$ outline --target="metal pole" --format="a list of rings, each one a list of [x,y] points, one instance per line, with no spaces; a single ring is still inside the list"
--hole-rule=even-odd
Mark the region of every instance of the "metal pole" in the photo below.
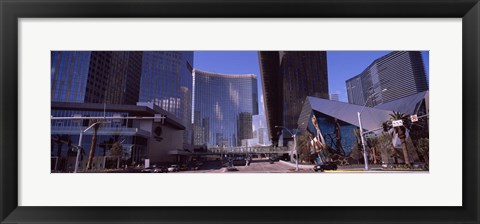
[[[83,131],[80,132],[80,133],[78,146],[76,160],[74,173],[77,173],[78,169],[78,165],[79,165],[78,163],[80,155],[81,147],[82,140],[83,136]]]
[[[75,174],[78,170],[78,163],[80,152],[81,146],[83,135],[83,133],[87,131],[91,128],[98,124],[106,123],[110,123],[108,122],[95,122],[95,123],[91,125],[82,131],[80,132],[79,141],[77,152],[76,162],[75,167],[75,172],[74,170]]]
[[[299,160],[299,156],[298,152],[296,148],[296,134],[293,135],[294,141],[294,150],[296,153],[296,171],[300,170],[299,169],[298,160]]]
[[[365,142],[363,134],[363,129],[361,121],[361,117],[360,112],[357,112],[359,124],[361,140],[363,149],[364,161],[365,166],[365,170],[368,170],[368,160],[366,151]]]

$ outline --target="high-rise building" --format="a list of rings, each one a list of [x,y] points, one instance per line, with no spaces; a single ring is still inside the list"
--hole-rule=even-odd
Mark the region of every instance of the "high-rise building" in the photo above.
[[[257,131],[257,136],[259,145],[268,145],[269,143],[268,135],[267,131],[269,131],[265,128],[258,128]]]
[[[178,117],[186,127],[184,134],[184,143],[188,145],[192,144],[192,130],[191,121],[192,123],[192,89],[193,51],[145,51],[143,55],[141,76],[139,102],[150,102]]]
[[[330,96],[330,100],[337,101],[339,101],[339,94],[337,93],[331,93]]]
[[[258,140],[257,141],[258,145],[270,145],[270,142],[268,136],[268,131],[266,122],[265,115],[254,115],[252,119],[253,125],[253,129],[254,133],[253,138]]]
[[[53,51],[51,55],[51,89],[51,102],[69,102],[92,103],[123,104],[135,105],[138,100],[138,96],[141,72],[142,52],[108,51]]]
[[[237,124],[238,132],[237,137],[238,135],[237,141],[237,145],[241,144],[241,141],[245,139],[249,139],[253,138],[252,116],[252,113],[248,112],[242,112],[238,115]]]
[[[346,80],[346,85],[349,104],[350,103],[361,105],[373,106],[388,102],[421,92],[428,90],[428,84],[421,52],[417,51],[394,51],[373,61],[363,72],[350,79]]]
[[[51,55],[51,102],[60,102],[97,103],[135,105],[138,102],[149,102],[174,115],[181,120],[186,129],[184,133],[184,143],[190,145],[192,141],[192,78],[193,52],[169,51],[53,51]]]
[[[252,74],[221,74],[196,70],[193,71],[194,89],[193,124],[195,132],[203,130],[203,133],[195,133],[195,145],[201,145],[206,144],[210,146],[214,145],[231,147],[240,145],[242,138],[251,138],[252,134],[252,116],[258,114],[258,103],[257,82],[256,75]],[[203,136],[203,142],[200,140]]]
[[[297,121],[302,108],[303,103],[307,96],[313,96],[325,99],[329,99],[328,81],[326,51],[261,51],[259,54],[259,61],[262,77],[263,89],[264,93],[265,113],[272,143],[277,144],[279,136],[282,131],[281,125],[290,130],[297,128]]]
[[[88,76],[89,67],[91,52],[87,51],[52,51],[51,56],[51,102],[84,102],[86,88]]]

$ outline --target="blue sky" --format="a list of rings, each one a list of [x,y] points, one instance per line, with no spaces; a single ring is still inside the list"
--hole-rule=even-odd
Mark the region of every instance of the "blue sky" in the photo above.
[[[212,72],[228,74],[257,74],[259,97],[262,97],[262,91],[259,64],[257,51],[195,51],[194,56],[194,68],[202,70]],[[348,101],[346,93],[345,80],[359,74],[376,59],[389,53],[391,51],[327,51],[327,59],[329,86],[330,93],[339,93],[340,100],[346,102]],[[429,80],[429,53],[426,51],[422,52],[427,76]],[[259,105],[260,114],[264,114],[263,109],[263,104]],[[262,101],[259,98],[259,103]]]

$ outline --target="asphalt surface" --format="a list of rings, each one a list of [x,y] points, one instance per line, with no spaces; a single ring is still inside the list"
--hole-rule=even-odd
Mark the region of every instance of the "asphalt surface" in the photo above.
[[[268,159],[254,159],[248,166],[244,165],[236,165],[233,169],[229,169],[224,165],[222,166],[222,161],[210,161],[204,162],[203,166],[200,166],[198,170],[193,171],[184,171],[187,173],[284,173],[295,172],[295,168],[283,163],[276,161],[272,164]],[[314,171],[308,170],[302,170],[299,172],[312,172]]]
[[[236,172],[247,173],[281,173],[294,172],[295,169],[292,167],[283,163],[276,161],[272,164],[266,159],[262,159],[264,160],[254,160],[248,165],[250,166],[237,166],[235,167],[239,170]]]
[[[311,167],[313,167],[313,165],[306,168],[301,168],[297,171],[295,171],[295,165],[288,162],[282,161],[276,161],[272,163],[267,159],[257,159],[259,158],[253,160],[248,166],[244,165],[238,165],[233,167],[233,169],[227,169],[227,162],[223,162],[219,160],[211,161],[204,161],[202,165],[197,170],[193,170],[176,172],[176,174],[187,173],[315,173]],[[423,173],[427,173],[430,171],[408,170],[382,170],[380,165],[376,164],[370,165],[370,170],[365,171],[363,165],[359,165],[347,166],[343,167],[339,166],[337,170],[327,170],[323,172],[317,172],[326,174],[331,173],[417,173],[421,174]],[[119,172],[125,172],[124,170]]]

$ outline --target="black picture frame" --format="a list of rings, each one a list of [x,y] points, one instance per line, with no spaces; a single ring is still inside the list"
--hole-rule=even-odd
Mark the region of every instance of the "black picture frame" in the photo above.
[[[479,188],[479,182],[478,123],[480,59],[480,5],[477,0],[287,0],[283,1],[279,0],[145,0],[141,1],[129,0],[110,1],[72,0],[59,1],[55,0],[0,0],[1,71],[0,82],[0,215],[1,223],[479,223]],[[75,18],[77,17],[93,18],[204,17],[224,18],[231,17],[243,17],[258,18],[277,17],[292,18],[296,17],[373,18],[462,18],[463,51],[462,76],[463,155],[462,174],[463,206],[459,207],[28,207],[18,206],[18,111],[18,22],[18,18]]]

